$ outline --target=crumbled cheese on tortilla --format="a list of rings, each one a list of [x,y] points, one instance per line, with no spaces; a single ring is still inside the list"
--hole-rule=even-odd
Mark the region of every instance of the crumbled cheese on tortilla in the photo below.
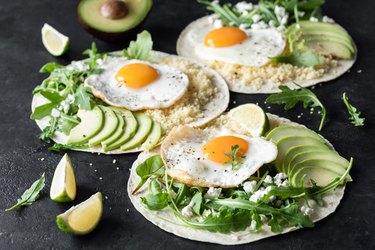
[[[173,127],[181,124],[185,124],[193,122],[200,118],[204,117],[203,111],[208,103],[214,98],[219,98],[220,92],[215,86],[211,75],[210,75],[199,66],[184,59],[178,58],[172,58],[165,58],[159,63],[169,65],[180,70],[188,76],[189,80],[189,86],[187,92],[179,101],[170,107],[165,109],[160,109],[146,110],[145,113],[161,124],[163,131],[170,131]]]
[[[331,69],[338,65],[338,61],[327,57],[322,57],[321,63],[315,67],[299,67],[283,63],[270,63],[261,67],[255,67],[236,64],[225,63],[220,61],[207,62],[211,68],[216,70],[228,81],[235,81],[237,85],[248,86],[253,86],[257,89],[259,89],[270,80],[279,85],[292,81],[299,80],[311,80],[320,78]]]

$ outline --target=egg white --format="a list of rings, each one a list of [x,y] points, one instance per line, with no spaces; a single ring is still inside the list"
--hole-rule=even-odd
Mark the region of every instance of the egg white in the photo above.
[[[211,186],[227,188],[230,187],[235,187],[239,185],[253,174],[263,165],[274,160],[277,155],[277,148],[273,143],[259,137],[250,137],[238,134],[225,130],[217,130],[207,129],[202,132],[195,133],[191,127],[190,131],[186,130],[182,131],[175,130],[173,135],[179,138],[176,142],[168,145],[162,145],[165,163],[168,169],[173,169],[177,175],[180,173],[187,173],[188,178],[182,176],[174,176],[181,181],[188,180],[186,184],[190,184],[204,186]],[[245,155],[246,156],[237,167],[233,170],[231,164],[222,164],[209,160],[202,152],[202,147],[209,141],[220,136],[227,136],[229,135],[239,137],[247,141],[249,145],[249,148]],[[191,134],[186,138],[180,133]]]
[[[145,109],[149,109],[166,108],[171,106],[179,100],[187,91],[189,83],[189,79],[185,74],[178,70],[169,66],[160,64],[155,64],[144,61],[136,60],[127,60],[126,58],[118,57],[107,57],[101,65],[102,71],[99,75],[91,75],[86,79],[85,84],[91,87],[95,95],[107,103],[111,105],[125,108],[133,111]],[[119,84],[115,78],[115,76],[120,69],[124,66],[133,63],[141,63],[149,65],[156,69],[160,77],[148,85],[139,89],[133,88],[129,88],[122,84]]]
[[[279,55],[284,51],[286,44],[284,36],[281,32],[274,28],[254,30],[246,30],[248,38],[241,43],[236,45],[217,48],[204,46],[204,42],[205,36],[211,31],[215,29],[213,25],[207,22],[197,23],[197,28],[188,30],[186,35],[188,40],[194,47],[196,55],[202,60],[212,61],[216,60],[228,63],[260,67],[270,62],[270,57]]]

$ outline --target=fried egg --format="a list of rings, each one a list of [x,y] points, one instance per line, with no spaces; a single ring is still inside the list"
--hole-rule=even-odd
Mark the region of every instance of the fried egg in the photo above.
[[[259,67],[268,63],[271,57],[279,55],[283,52],[286,44],[283,34],[275,28],[246,30],[247,31],[234,27],[228,27],[214,28],[212,24],[206,23],[207,24],[201,23],[199,28],[191,29],[187,31],[187,38],[194,47],[195,49],[195,53],[200,59],[210,61],[216,60],[228,63]]]
[[[137,110],[148,109],[167,108],[177,102],[187,91],[189,83],[188,77],[180,71],[172,67],[166,65],[151,63],[145,61],[135,60],[129,60],[119,57],[107,57],[103,62],[101,66],[102,70],[101,74],[89,76],[84,83],[92,88],[94,95],[111,105],[125,108],[133,111]]]
[[[191,128],[187,126],[180,126],[172,130],[161,146],[161,154],[164,162],[168,170],[168,175],[177,180],[188,185],[207,187],[219,187],[228,188],[237,186],[247,179],[258,170],[261,166],[274,160],[277,155],[277,149],[274,144],[260,137],[249,137],[244,135],[233,133],[232,131],[221,129],[207,129],[203,130]]]

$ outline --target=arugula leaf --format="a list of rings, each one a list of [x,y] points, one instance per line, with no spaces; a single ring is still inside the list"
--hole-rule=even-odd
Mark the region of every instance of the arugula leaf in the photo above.
[[[301,67],[301,66],[312,67],[320,63],[320,57],[312,52],[311,50],[307,50],[307,51],[301,53],[296,51],[289,55],[281,55],[269,58],[274,62],[285,63],[287,63]]]
[[[65,144],[55,143],[55,144],[47,149],[50,151],[59,152],[63,149],[85,149],[89,148],[88,144]]]
[[[63,66],[58,64],[55,62],[50,62],[48,63],[43,66],[42,67],[39,71],[41,73],[50,73],[54,71],[55,69],[63,67]]]
[[[39,194],[42,189],[44,188],[45,184],[45,177],[44,172],[41,177],[31,185],[31,187],[24,192],[21,197],[22,198],[17,199],[17,203],[11,207],[5,210],[6,211],[11,211],[21,207],[22,206],[29,206],[39,198]]]
[[[166,193],[158,193],[156,194],[147,194],[146,196],[142,197],[141,198],[141,202],[145,205],[151,210],[159,210],[165,208],[168,204],[168,194]]]
[[[41,95],[47,99],[52,103],[57,103],[55,104],[59,103],[65,99],[65,98],[61,96],[58,92],[54,91],[47,90],[43,90],[39,92]]]
[[[65,135],[69,135],[70,132],[72,128],[79,124],[80,122],[76,117],[64,114],[65,113],[61,113],[62,118],[63,120],[61,122],[61,130]]]
[[[57,118],[55,117],[51,117],[50,121],[50,125],[49,125],[43,129],[42,133],[38,136],[38,138],[45,142],[50,143],[51,141],[50,137],[51,138],[53,137],[55,132],[57,128],[58,123],[57,122]]]
[[[305,109],[309,107],[313,108],[317,107],[321,107],[321,120],[319,128],[319,132],[322,129],[326,115],[326,110],[324,106],[313,92],[306,88],[301,87],[300,85],[296,84],[300,89],[291,89],[286,86],[278,86],[282,93],[271,94],[265,101],[272,104],[285,104],[284,107],[285,111],[295,107],[298,102],[302,102]]]
[[[227,164],[231,164],[232,166],[232,170],[235,170],[237,166],[239,166],[243,160],[246,156],[238,156],[238,152],[240,148],[240,146],[238,145],[232,145],[231,148],[231,153],[227,152],[224,153],[225,155],[231,159],[232,160],[224,163]]]
[[[151,36],[151,35],[147,30],[144,31],[137,35],[137,37],[136,41],[131,41],[128,48],[123,50],[123,56],[128,58],[129,59],[150,60],[151,56],[151,51],[153,46],[153,42]]]
[[[136,168],[136,172],[137,174],[141,179],[141,180],[137,186],[133,191],[132,194],[135,194],[144,184],[151,176],[156,175],[164,175],[165,169],[164,164],[160,156],[161,155],[156,155],[152,156],[147,159]]]
[[[343,101],[348,111],[350,116],[349,119],[354,126],[364,126],[364,124],[365,118],[362,118],[360,117],[361,113],[359,110],[350,104],[347,97],[345,92],[344,91],[342,98]]]
[[[194,212],[196,215],[200,215],[201,208],[203,200],[202,195],[202,193],[201,192],[197,192],[192,198],[192,201],[194,204],[192,208]]]
[[[35,109],[31,116],[31,119],[36,120],[38,120],[42,119],[47,116],[51,114],[53,108],[54,108],[58,105],[55,103],[47,103],[42,105],[41,105],[35,108]]]
[[[91,110],[93,108],[94,104],[90,97],[92,97],[91,90],[90,88],[85,86],[82,83],[77,89],[74,95],[75,99],[75,103],[79,106],[79,108],[87,110]]]
[[[179,186],[175,200],[175,202],[177,206],[184,205],[188,202],[188,198],[187,200],[186,197],[189,196],[189,187],[186,185],[182,183]],[[178,183],[173,183],[176,184]]]

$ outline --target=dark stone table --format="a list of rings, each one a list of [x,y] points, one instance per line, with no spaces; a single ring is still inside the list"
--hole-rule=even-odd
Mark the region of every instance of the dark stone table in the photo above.
[[[195,242],[179,238],[161,230],[147,221],[134,209],[127,196],[126,187],[130,166],[138,154],[109,156],[75,152],[70,152],[76,171],[78,190],[76,204],[99,190],[105,195],[103,217],[97,229],[87,236],[76,237],[60,232],[55,223],[56,215],[68,209],[72,204],[59,204],[50,200],[48,195],[53,172],[63,153],[54,153],[47,150],[48,145],[37,139],[39,130],[30,117],[31,90],[46,77],[37,73],[40,67],[50,60],[65,64],[83,58],[81,52],[90,46],[92,41],[96,42],[100,51],[110,51],[126,47],[127,43],[114,45],[98,41],[82,30],[77,20],[76,7],[78,1],[49,1],[45,0],[31,1],[10,1],[0,0],[0,198],[0,249],[125,249],[186,249],[225,248],[215,245]],[[328,110],[327,120],[322,134],[335,145],[336,149],[345,157],[355,157],[355,164],[351,172],[354,182],[348,184],[344,199],[335,213],[316,225],[315,229],[306,229],[237,247],[255,249],[375,249],[375,201],[374,128],[375,70],[375,25],[374,2],[370,0],[353,0],[339,1],[328,1],[324,8],[325,13],[347,28],[359,47],[359,59],[351,71],[340,78],[314,90]],[[177,1],[157,0],[144,26],[153,34],[155,49],[175,54],[175,43],[179,33],[185,25],[206,13],[204,7],[197,4],[192,0]],[[45,21],[71,38],[71,50],[63,58],[55,58],[46,51],[41,41],[40,30]],[[44,171],[46,175],[46,186],[39,201],[29,207],[12,212],[4,212]],[[318,114],[311,115],[300,107],[287,113],[281,106],[272,106],[267,111],[298,121],[316,130],[320,119]],[[365,127],[352,127],[340,97],[345,90],[351,102],[361,110],[366,118]],[[231,94],[231,107],[246,102],[259,102],[262,106],[267,95],[251,95]],[[301,119],[296,118],[301,112],[305,112]]]

